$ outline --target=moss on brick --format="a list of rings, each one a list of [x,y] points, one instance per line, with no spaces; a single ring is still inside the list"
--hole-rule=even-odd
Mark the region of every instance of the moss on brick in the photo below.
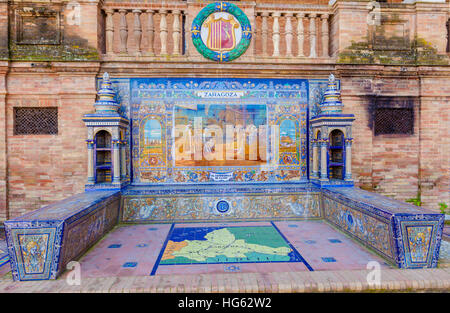
[[[96,49],[89,47],[84,47],[77,45],[61,44],[63,45],[19,45],[11,41],[10,44],[10,60],[35,61],[86,61],[99,60],[99,55]]]
[[[405,49],[391,50],[379,50],[373,49],[373,47],[369,40],[361,42],[353,42],[349,47],[339,54],[338,63],[345,64],[376,64],[395,65],[399,64],[404,65],[449,65],[449,60],[447,55],[439,55],[434,47],[422,38],[416,38],[416,39],[408,43],[409,48]],[[399,40],[398,38],[389,38],[384,40],[388,43]]]

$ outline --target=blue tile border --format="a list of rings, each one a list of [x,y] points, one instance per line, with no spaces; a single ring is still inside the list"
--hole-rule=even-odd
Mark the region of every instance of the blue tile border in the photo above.
[[[175,223],[172,223],[171,226],[164,243],[156,260],[153,268],[150,274],[150,276],[154,276],[155,275],[160,262],[166,248],[171,235],[175,226]]]

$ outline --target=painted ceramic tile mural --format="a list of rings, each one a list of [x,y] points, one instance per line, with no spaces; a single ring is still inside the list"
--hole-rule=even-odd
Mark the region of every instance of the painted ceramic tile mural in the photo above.
[[[122,202],[122,222],[136,222],[178,220],[212,220],[247,219],[282,218],[320,218],[319,199],[319,193],[301,193],[291,194],[280,194],[268,195],[260,194],[236,195],[232,196],[228,195],[222,195],[210,196],[202,195],[166,196],[124,196]]]
[[[379,218],[376,218],[357,208],[351,207],[347,204],[328,197],[324,194],[323,199],[323,206],[324,218],[328,220],[335,225],[361,240],[366,244],[375,249],[382,254],[390,259],[394,258],[392,243],[389,226],[389,220],[384,221]]]
[[[395,218],[395,232],[398,239],[399,260],[399,264],[401,267],[412,268],[419,268],[432,266],[436,266],[438,261],[442,232],[444,225],[444,219],[437,219],[428,213],[421,216],[399,216]]]
[[[121,110],[132,123],[131,131],[126,137],[131,147],[133,184],[162,183],[273,182],[294,181],[305,181],[307,177],[307,130],[309,87],[308,80],[278,79],[228,79],[216,78],[212,79],[164,78],[133,78],[111,80],[118,93],[117,99],[121,104]],[[206,137],[206,130],[212,126],[218,126],[225,131],[227,125],[235,126],[235,130],[242,129],[246,131],[245,143],[236,148],[234,161],[224,157],[224,161],[207,161],[204,156],[209,152],[226,151],[218,144],[214,144]],[[180,148],[177,141],[176,131],[180,125],[191,127],[188,140],[190,143],[194,137],[193,124],[195,118],[202,118],[202,146],[203,157],[193,160],[195,144]],[[190,156],[189,160],[179,160],[180,149]],[[250,149],[252,141],[257,142],[256,154]],[[272,126],[279,127],[279,132],[270,131]],[[277,149],[270,148],[279,142]],[[127,92],[126,84],[130,84]]]

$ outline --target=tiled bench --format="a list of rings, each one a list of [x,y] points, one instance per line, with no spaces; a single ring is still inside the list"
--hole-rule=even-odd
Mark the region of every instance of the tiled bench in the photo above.
[[[76,195],[34,211],[14,219],[5,222],[5,228],[13,280],[31,280],[54,279],[62,272],[70,261],[75,260],[79,257],[96,242],[118,222],[120,191],[91,191]]]
[[[444,223],[444,215],[432,212],[373,193],[350,187],[320,188],[312,187],[308,184],[287,184],[282,186],[199,187],[190,189],[163,187],[156,188],[134,187],[118,191],[89,191],[69,198],[5,222],[6,234],[13,278],[19,280],[55,279],[63,271],[69,262],[78,258],[91,247],[117,223],[181,222],[200,221],[294,219],[323,219],[349,235],[400,268],[436,267],[438,258]],[[229,202],[230,207],[228,212],[219,212],[217,204],[221,201]]]
[[[375,251],[400,268],[413,268],[436,267],[438,261],[440,246],[444,224],[444,215],[373,193],[356,188],[326,188],[322,190],[323,199],[322,206],[324,219],[369,248]]]

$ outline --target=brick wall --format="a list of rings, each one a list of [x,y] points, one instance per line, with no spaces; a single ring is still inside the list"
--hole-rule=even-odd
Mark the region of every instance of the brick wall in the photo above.
[[[87,172],[86,128],[81,120],[83,115],[93,111],[92,105],[95,100],[95,73],[85,73],[81,75],[73,72],[65,73],[57,73],[33,74],[29,73],[10,73],[7,78],[8,92],[6,107],[7,157],[9,175],[8,182],[9,218],[13,218],[26,212],[83,191]],[[58,107],[58,135],[13,135],[13,107]]]

